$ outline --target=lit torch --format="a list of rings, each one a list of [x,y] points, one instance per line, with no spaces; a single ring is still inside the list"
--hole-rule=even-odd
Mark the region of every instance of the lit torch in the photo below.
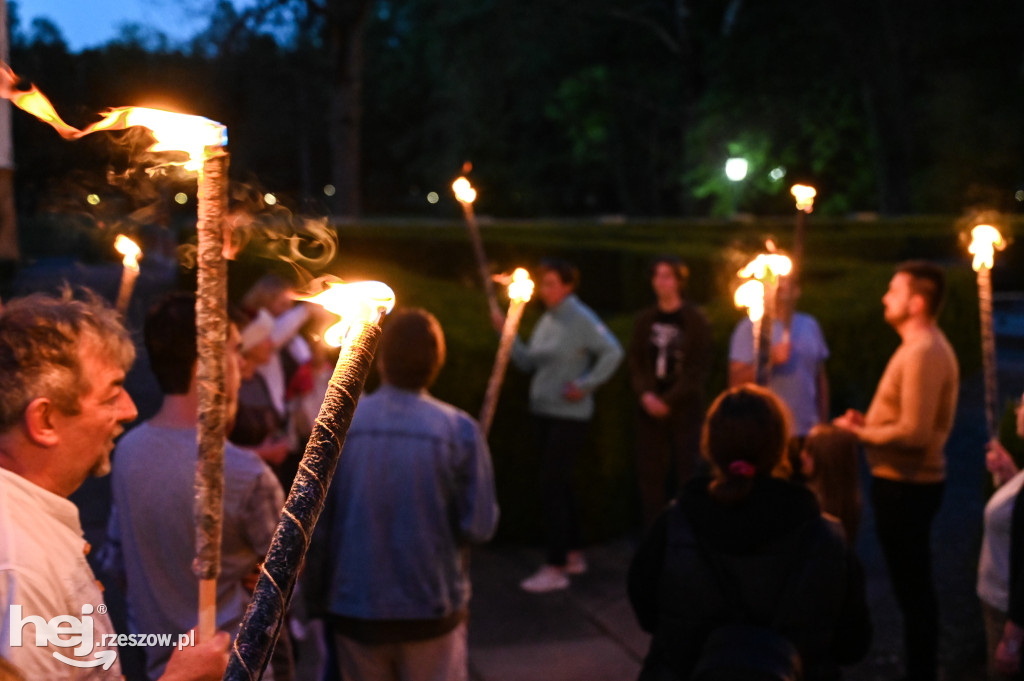
[[[466,177],[459,177],[453,182],[452,187],[457,199],[462,206],[473,249],[485,290],[492,319],[500,318],[501,314],[480,234],[478,225],[473,208],[473,203],[477,195],[475,191]]]
[[[262,564],[255,590],[232,648],[224,681],[250,681],[261,677],[277,639],[315,525],[324,507],[324,502],[381,335],[380,321],[394,306],[394,296],[390,288],[380,282],[362,282],[351,284],[331,284],[325,292],[303,300],[320,304],[330,311],[342,315],[342,320],[325,334],[325,340],[341,345],[339,357],[276,530],[265,560]]]
[[[140,270],[138,261],[142,253],[138,245],[128,237],[118,234],[113,245],[116,251],[123,255],[123,268],[119,291],[116,303],[116,308],[122,316],[126,315],[134,286]]]
[[[503,326],[495,362],[489,379],[479,420],[482,431],[486,437],[492,424],[501,388],[525,305],[533,295],[534,283],[530,278],[528,271],[522,268],[517,268],[512,275],[508,290],[510,304]]]
[[[1005,242],[997,229],[990,225],[984,224],[975,226],[972,230],[972,240],[968,248],[969,253],[974,255],[972,266],[977,274],[985,392],[986,416],[989,437],[994,438],[998,435],[997,394],[997,377],[996,350],[992,314],[992,296],[991,269],[994,264],[994,252],[1005,248]]]
[[[148,128],[155,140],[148,150],[155,152],[177,151],[186,153],[189,159],[182,163],[185,169],[199,172],[197,324],[197,383],[199,404],[198,457],[196,476],[196,557],[192,567],[199,580],[199,607],[198,638],[203,642],[214,634],[216,614],[216,579],[220,570],[220,547],[223,506],[223,461],[226,407],[224,358],[227,333],[227,291],[223,222],[227,201],[227,132],[225,126],[206,118],[141,107],[119,107],[106,112],[100,120],[81,131],[65,123],[45,96],[34,86],[24,91],[15,89],[18,78],[6,64],[0,64],[0,95],[10,99],[15,105],[49,124],[65,139],[77,139],[94,132],[120,130],[138,126]]]
[[[773,322],[776,315],[776,295],[778,287],[779,277],[788,275],[792,269],[792,261],[786,256],[776,253],[762,253],[737,273],[740,278],[749,280],[737,290],[735,299],[737,306],[748,308],[748,315],[753,324],[753,336],[755,367],[755,379],[758,385],[767,385],[770,366],[770,350]]]
[[[794,262],[794,270],[800,271],[802,264],[806,227],[807,215],[813,211],[813,205],[816,194],[815,188],[807,185],[798,184],[791,186],[791,193],[795,200],[797,212],[793,246],[792,251],[792,258]]]

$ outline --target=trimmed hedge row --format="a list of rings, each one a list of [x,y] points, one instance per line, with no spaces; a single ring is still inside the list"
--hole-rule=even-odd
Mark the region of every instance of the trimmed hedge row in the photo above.
[[[832,388],[832,411],[866,406],[898,338],[882,319],[881,300],[896,261],[926,257],[946,264],[951,288],[940,322],[957,352],[965,376],[981,367],[975,278],[953,218],[913,218],[872,222],[822,221],[812,216],[808,226],[800,308],[818,318],[832,353],[827,368]],[[670,252],[686,260],[691,270],[689,296],[705,308],[712,325],[715,351],[707,393],[710,398],[725,387],[729,335],[742,314],[730,300],[736,271],[772,236],[783,249],[791,242],[792,218],[743,223],[700,221],[482,223],[483,240],[494,272],[534,266],[543,256],[558,255],[572,259],[581,269],[580,297],[598,312],[624,345],[628,342],[635,311],[652,302],[647,268],[653,255]],[[338,257],[325,270],[349,280],[380,279],[394,287],[400,305],[424,307],[434,313],[445,328],[449,351],[447,366],[432,392],[475,415],[480,408],[497,344],[463,224],[379,222],[335,226],[339,241]],[[631,449],[635,403],[623,368],[597,393],[597,410],[587,452],[576,466],[587,541],[618,536],[636,526],[637,513]],[[526,407],[528,378],[510,366],[490,437],[503,513],[499,539],[538,542],[542,531],[536,487],[539,466]],[[110,237],[55,218],[20,222],[29,255],[74,255],[90,259],[106,257]],[[290,275],[292,267],[245,254],[230,267],[230,294],[236,300],[256,278],[271,268]],[[1024,288],[1024,256],[1011,247],[1000,256],[993,278],[997,290]],[[541,312],[539,303],[529,304],[520,333],[527,335]],[[194,286],[194,272],[182,270],[181,287]]]

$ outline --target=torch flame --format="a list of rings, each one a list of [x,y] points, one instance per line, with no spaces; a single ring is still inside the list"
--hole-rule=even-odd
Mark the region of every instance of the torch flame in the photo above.
[[[513,273],[511,282],[508,288],[508,292],[510,299],[524,303],[529,301],[532,296],[534,288],[534,282],[530,279],[529,272],[523,268],[516,268]]]
[[[1003,250],[1006,244],[998,230],[993,226],[985,224],[975,226],[972,230],[972,240],[968,248],[969,253],[974,255],[972,266],[975,272],[983,268],[991,269],[994,264],[994,250]]]
[[[131,239],[123,235],[119,234],[116,238],[114,245],[115,250],[124,256],[122,261],[124,267],[137,271],[139,270],[138,260],[142,253],[140,247]]]
[[[100,120],[81,131],[62,120],[49,100],[33,85],[26,91],[14,90],[18,78],[8,66],[0,61],[0,95],[11,100],[13,104],[49,124],[65,139],[77,139],[94,132],[108,130],[122,130],[136,125],[149,128],[156,140],[149,151],[181,151],[189,154],[189,161],[184,164],[186,170],[197,170],[201,169],[206,146],[227,146],[226,127],[216,122],[202,117],[142,107],[119,107],[106,112]]]
[[[340,321],[324,331],[324,342],[333,347],[339,347],[351,326],[358,323],[375,324],[379,322],[382,316],[388,314],[394,307],[395,297],[391,288],[381,282],[368,281],[350,283],[330,282],[326,290],[316,295],[298,299],[304,301],[319,304],[329,311],[341,317]]]
[[[753,278],[762,281],[770,277],[778,277],[788,275],[792,269],[792,262],[787,256],[777,253],[762,253],[740,270],[738,276],[742,278]]]
[[[468,179],[464,177],[459,177],[453,182],[452,187],[457,199],[462,203],[466,204],[470,204],[474,202],[476,197],[476,192],[471,185]]]
[[[764,313],[764,286],[762,282],[756,279],[750,279],[742,284],[736,291],[734,295],[734,301],[737,307],[743,307],[747,308],[748,316],[752,322],[756,322],[762,318]]]
[[[791,193],[796,200],[796,209],[808,213],[812,212],[814,199],[816,195],[816,191],[814,187],[800,184],[796,184],[791,187]]]
[[[151,131],[156,141],[148,150],[153,152],[180,151],[188,154],[190,160],[183,165],[186,170],[198,171],[202,166],[206,147],[226,146],[227,142],[226,127],[207,118],[142,107],[120,107],[108,111],[101,120],[82,131],[81,135],[103,130],[119,130],[137,126],[146,127]]]

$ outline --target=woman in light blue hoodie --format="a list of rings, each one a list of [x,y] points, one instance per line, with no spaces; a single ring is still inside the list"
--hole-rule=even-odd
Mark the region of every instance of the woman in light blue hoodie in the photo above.
[[[577,455],[583,448],[594,409],[593,391],[611,377],[624,356],[622,346],[591,309],[582,303],[574,293],[579,277],[577,268],[566,260],[546,259],[540,263],[538,296],[546,308],[526,344],[517,338],[512,353],[513,362],[522,370],[533,373],[529,394],[529,406],[537,425],[541,462],[541,492],[546,532],[546,564],[521,584],[522,589],[532,592],[544,592],[566,588],[569,584],[568,575],[586,572],[586,563],[580,550],[579,524],[572,478],[572,468]]]

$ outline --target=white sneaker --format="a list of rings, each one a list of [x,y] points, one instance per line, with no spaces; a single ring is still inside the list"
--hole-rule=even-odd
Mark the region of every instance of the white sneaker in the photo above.
[[[585,574],[588,570],[588,564],[582,552],[580,551],[572,551],[567,554],[567,562],[565,568],[565,573],[569,575],[580,575]]]
[[[553,591],[566,589],[570,583],[564,569],[557,567],[548,565],[544,565],[534,574],[520,583],[520,587],[525,591],[533,593],[544,593]]]

